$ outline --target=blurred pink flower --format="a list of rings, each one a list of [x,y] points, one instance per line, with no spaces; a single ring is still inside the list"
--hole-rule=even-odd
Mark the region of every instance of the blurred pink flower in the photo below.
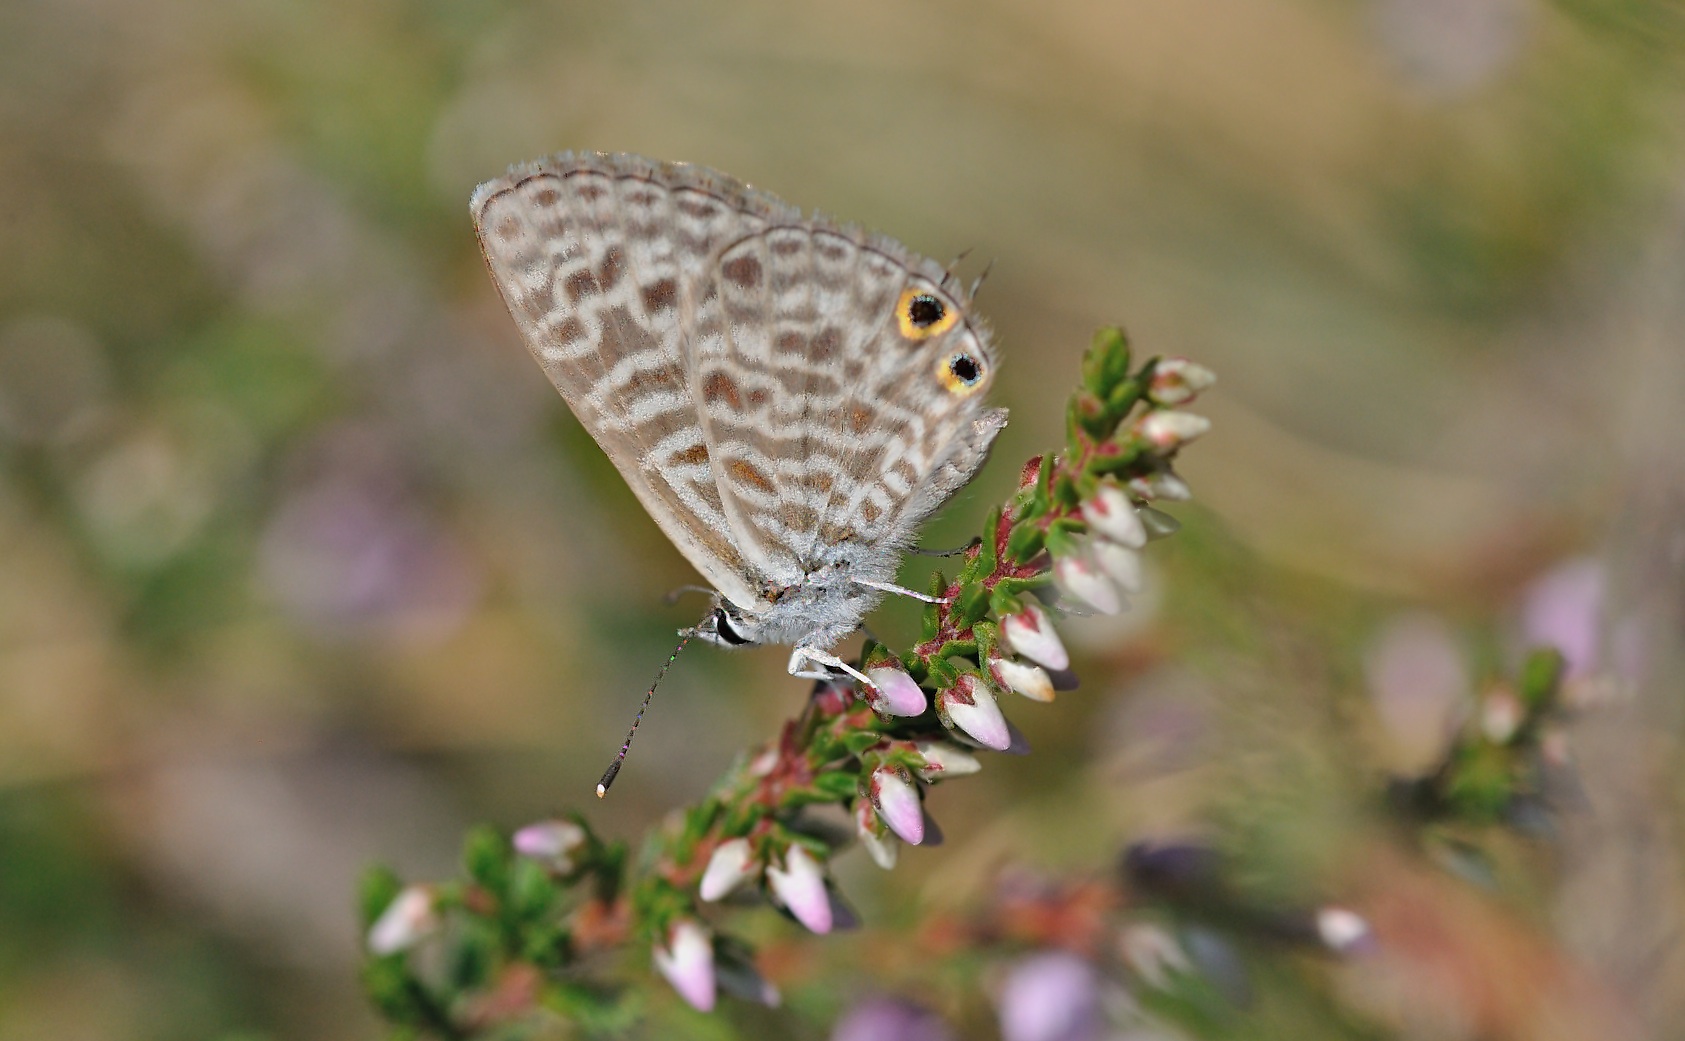
[[[919,845],[924,839],[924,816],[923,807],[915,784],[905,769],[882,766],[872,772],[869,783],[871,800],[885,822],[894,833],[910,845]]]
[[[830,1036],[830,1041],[952,1041],[954,1035],[947,1025],[931,1011],[915,1003],[895,998],[875,997],[858,1003],[837,1023]]]
[[[998,1010],[1002,1041],[1090,1041],[1099,1037],[1102,1029],[1099,976],[1094,967],[1087,961],[1069,952],[1054,951],[1030,955],[1012,966],[999,991]]]
[[[1469,707],[1470,680],[1461,650],[1448,626],[1435,615],[1420,613],[1400,616],[1390,621],[1375,638],[1363,662],[1370,698],[1392,744],[1398,768],[1410,773],[1430,767],[1442,754]]]
[[[1591,558],[1581,558],[1563,563],[1533,582],[1524,595],[1522,607],[1522,635],[1528,646],[1547,645],[1557,648],[1564,656],[1568,678],[1580,678],[1596,670],[1601,663],[1601,655],[1606,581],[1603,566]]]
[[[940,692],[936,702],[938,714],[958,729],[986,747],[1002,752],[1011,746],[1012,735],[988,685],[971,674],[961,674],[953,686]]]

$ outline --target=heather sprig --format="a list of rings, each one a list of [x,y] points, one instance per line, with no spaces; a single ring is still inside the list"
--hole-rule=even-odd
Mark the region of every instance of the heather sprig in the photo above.
[[[1021,745],[999,705],[1008,690],[1045,703],[1069,677],[1069,658],[1053,626],[1056,609],[1115,614],[1141,586],[1140,551],[1151,538],[1172,533],[1177,523],[1147,503],[1189,497],[1172,464],[1179,449],[1208,428],[1206,419],[1180,409],[1214,381],[1208,370],[1182,359],[1151,359],[1135,368],[1122,330],[1098,333],[1083,360],[1080,386],[1068,405],[1065,451],[1026,462],[1016,494],[990,514],[953,576],[934,575],[918,642],[899,655],[868,639],[858,665],[872,684],[863,690],[843,678],[820,683],[774,741],[741,757],[707,796],[650,836],[636,866],[629,869],[624,848],[597,840],[581,817],[545,822],[518,831],[511,842],[484,830],[469,837],[464,881],[406,888],[384,872],[371,877],[364,899],[371,957],[364,978],[383,1014],[402,1027],[458,1038],[545,1007],[591,1030],[607,1030],[637,1013],[636,990],[601,983],[603,963],[618,952],[642,952],[688,1004],[711,1010],[721,989],[748,1000],[776,1005],[779,993],[757,973],[750,949],[724,929],[719,900],[753,890],[814,933],[828,933],[854,917],[827,874],[828,861],[850,838],[816,823],[815,806],[840,806],[875,863],[891,869],[900,844],[919,844],[936,831],[923,805],[930,786],[980,770],[979,750],[1009,751]],[[437,959],[417,956],[428,943],[444,949]]]

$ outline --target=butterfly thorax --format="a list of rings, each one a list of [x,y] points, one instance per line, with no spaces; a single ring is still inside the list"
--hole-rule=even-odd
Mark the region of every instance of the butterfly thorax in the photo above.
[[[883,599],[883,592],[860,582],[863,578],[885,583],[894,577],[894,555],[884,559],[840,561],[815,568],[793,584],[766,583],[752,604],[739,604],[729,601],[722,604],[726,621],[720,642],[746,644],[785,644],[829,648],[856,630],[866,615]]]

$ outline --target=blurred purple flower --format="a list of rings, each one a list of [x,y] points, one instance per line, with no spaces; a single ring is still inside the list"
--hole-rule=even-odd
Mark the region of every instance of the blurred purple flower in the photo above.
[[[952,1041],[954,1035],[947,1025],[933,1012],[915,1003],[895,998],[875,997],[858,1003],[837,1023],[830,1036],[830,1041]]]
[[[479,596],[480,575],[457,541],[431,517],[417,496],[397,477],[403,462],[378,433],[344,428],[325,437],[314,473],[282,499],[264,534],[259,563],[262,580],[288,614],[305,627],[325,636],[361,635],[371,628],[413,636],[436,637],[459,626]]]
[[[1524,595],[1522,609],[1522,635],[1528,646],[1544,644],[1557,648],[1564,656],[1568,678],[1582,678],[1600,666],[1606,579],[1602,565],[1589,557],[1563,563],[1533,582]]]
[[[1084,959],[1063,950],[1030,955],[1013,965],[1000,988],[998,1010],[1003,1041],[1089,1041],[1100,1036],[1102,1025],[1099,976],[1093,966]]]

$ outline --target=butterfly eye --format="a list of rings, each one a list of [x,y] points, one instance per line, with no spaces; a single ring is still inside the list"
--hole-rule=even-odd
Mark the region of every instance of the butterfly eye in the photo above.
[[[952,393],[960,395],[968,395],[979,385],[985,370],[984,363],[976,356],[968,352],[960,351],[944,357],[939,363],[937,373],[944,386]]]
[[[909,288],[902,293],[897,306],[897,319],[901,334],[909,340],[918,341],[943,333],[953,326],[958,316],[939,298],[931,293]]]

